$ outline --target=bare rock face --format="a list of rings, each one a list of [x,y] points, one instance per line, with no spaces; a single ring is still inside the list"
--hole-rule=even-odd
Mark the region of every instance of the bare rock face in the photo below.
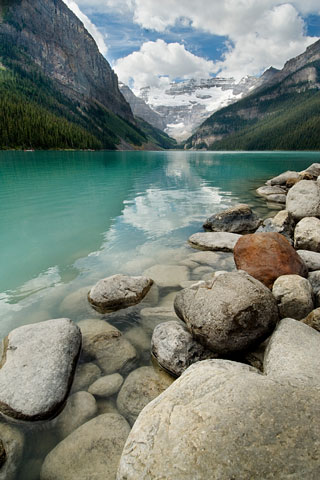
[[[175,300],[175,309],[177,314],[185,323],[196,340],[216,353],[227,354],[244,350],[261,342],[271,333],[278,319],[278,310],[275,299],[271,293],[263,284],[244,272],[232,272],[219,275],[210,282],[203,283],[198,286],[185,289],[178,293]]]
[[[190,365],[196,362],[210,358],[216,358],[218,355],[207,349],[193,338],[186,326],[177,321],[171,321],[157,325],[153,333],[151,344],[152,353],[160,365],[162,367],[176,377],[180,376]]]
[[[284,275],[295,274],[303,276],[307,276],[307,270],[306,266],[289,242],[284,236],[277,233],[256,233],[251,235],[246,235],[239,239],[234,249],[234,257],[237,268],[245,271],[260,281],[269,288],[272,288],[273,283],[279,276]]]
[[[232,252],[236,243],[240,237],[240,235],[232,233],[226,232],[208,232],[204,233],[198,233],[194,234],[189,238],[189,242],[193,247],[198,248],[202,250],[215,251],[219,251]]]
[[[245,204],[240,204],[226,210],[216,214],[210,217],[203,225],[205,229],[210,230],[214,232],[219,232],[219,231],[235,233],[246,233],[254,231],[259,227],[261,220],[257,215],[253,213],[249,206]]]
[[[296,226],[294,233],[294,245],[296,249],[316,251],[314,252],[320,252],[320,220],[315,217],[306,217],[301,219]]]
[[[147,480],[151,479],[172,480],[222,480],[239,479],[243,480],[262,479],[266,480],[281,479],[299,480],[303,478],[316,479],[319,474],[320,412],[319,391],[300,389],[287,384],[283,385],[277,381],[260,374],[253,368],[242,364],[223,360],[207,360],[193,365],[160,396],[148,405],[141,413],[128,437],[119,465],[117,480]]]
[[[0,370],[0,411],[6,416],[27,421],[43,420],[52,418],[60,412],[65,402],[71,386],[81,345],[81,336],[80,329],[68,319],[56,319],[20,327],[12,331],[4,341]]]
[[[320,217],[320,188],[316,181],[302,180],[293,186],[289,191],[287,197],[286,204],[286,208],[293,216],[297,221],[305,217]]]
[[[149,278],[140,276],[138,277],[134,277],[118,274],[101,280],[92,288],[88,294],[88,300],[95,309],[101,313],[105,313],[125,308],[137,304],[143,299],[150,289],[154,281]]]
[[[312,287],[308,280],[298,275],[285,275],[277,278],[273,286],[272,292],[278,303],[279,313],[281,318],[289,317],[297,320],[301,320],[311,312],[314,308]]]
[[[42,69],[56,84],[66,96],[82,105],[93,105],[97,102],[125,119],[134,123],[134,119],[129,105],[119,91],[117,77],[106,60],[100,52],[94,40],[85,28],[83,24],[62,0],[11,0],[5,3],[8,21],[0,24],[0,34],[4,34],[17,47],[21,47]],[[11,16],[15,21],[9,21]]]

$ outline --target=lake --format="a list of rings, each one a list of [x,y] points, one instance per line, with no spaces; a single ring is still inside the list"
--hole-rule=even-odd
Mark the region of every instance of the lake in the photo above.
[[[29,323],[34,323],[51,318],[68,317],[75,321],[102,317],[87,304],[86,291],[101,278],[118,273],[138,275],[153,265],[178,265],[195,251],[186,243],[189,235],[202,230],[202,224],[208,216],[238,203],[248,203],[260,216],[265,217],[275,212],[254,191],[269,178],[287,170],[301,170],[318,161],[320,154],[316,152],[268,152],[232,153],[164,151],[160,152],[0,152],[0,207],[0,254],[1,258],[0,281],[0,336],[4,337],[13,328]],[[142,305],[109,315],[108,320],[124,332],[140,322],[139,309],[153,303],[146,299]],[[158,302],[178,291],[176,287],[158,290]],[[25,462],[39,455],[29,449]],[[201,276],[190,273],[189,280],[199,280]],[[144,356],[140,365],[147,364],[149,360]],[[222,255],[220,268],[226,259]]]

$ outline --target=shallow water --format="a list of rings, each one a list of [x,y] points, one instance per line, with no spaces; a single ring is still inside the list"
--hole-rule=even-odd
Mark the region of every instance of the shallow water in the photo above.
[[[180,286],[162,288],[155,294],[150,295],[138,306],[103,317],[90,308],[86,299],[87,290],[99,279],[116,273],[137,274],[156,264],[177,265],[195,252],[186,242],[190,234],[202,230],[202,223],[211,214],[238,203],[248,203],[263,217],[273,212],[255,193],[255,189],[271,177],[285,170],[302,170],[314,162],[318,162],[320,154],[315,152],[239,153],[182,152],[0,152],[0,159],[0,226],[0,338],[15,327],[52,318],[68,317],[75,321],[90,318],[106,318],[123,332],[143,323],[139,310],[170,301]],[[37,479],[38,474],[25,464],[33,459],[32,468],[38,473],[40,460],[57,441],[55,431],[41,425],[39,431],[28,433],[29,438],[20,479]],[[232,269],[230,255],[223,254],[218,256],[214,269]],[[197,267],[189,270],[188,279],[195,280],[201,279],[206,272]],[[150,360],[147,353],[140,350],[140,365],[149,364]],[[40,454],[36,447],[39,443],[48,445]],[[144,329],[150,337],[152,327],[149,323]]]

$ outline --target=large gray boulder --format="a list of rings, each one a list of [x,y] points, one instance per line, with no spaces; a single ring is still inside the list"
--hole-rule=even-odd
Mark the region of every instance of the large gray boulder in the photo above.
[[[278,303],[279,313],[281,318],[289,317],[300,320],[309,314],[314,308],[312,287],[308,280],[298,275],[284,275],[277,278],[273,285],[272,292]]]
[[[307,169],[300,173],[308,172],[306,173],[308,173],[314,176],[314,177],[318,177],[320,174],[320,163],[314,163],[307,168]]]
[[[148,480],[152,479],[171,480],[224,480],[237,479],[246,480],[259,479],[268,480],[281,479],[300,480],[304,478],[316,480],[319,476],[320,412],[319,391],[300,389],[287,384],[283,385],[258,373],[251,367],[223,360],[207,360],[193,365],[160,396],[149,404],[140,414],[127,440],[120,462],[117,480]]]
[[[320,216],[320,188],[316,181],[302,180],[294,185],[289,191],[287,197],[286,204],[286,208],[293,216],[296,220],[300,220],[304,217],[316,217]]]
[[[52,418],[60,412],[65,402],[71,386],[81,345],[81,336],[80,329],[70,319],[56,319],[20,327],[10,332],[3,343],[2,353],[0,365],[0,411],[5,415],[13,418],[27,421],[42,420]]]
[[[192,247],[198,248],[203,250],[214,251],[221,251],[232,252],[236,243],[240,237],[240,235],[232,233],[226,232],[207,232],[205,233],[197,233],[192,235],[188,240]]]
[[[3,423],[0,423],[0,480],[15,480],[17,472],[19,469],[22,458],[24,445],[24,436],[20,429],[14,426]]]
[[[314,252],[320,252],[320,220],[315,217],[306,217],[301,219],[296,226],[294,233],[294,245],[296,249],[316,251]]]
[[[295,223],[293,218],[291,214],[286,210],[282,210],[274,217],[265,219],[255,233],[264,232],[274,232],[279,233],[283,235],[292,243],[292,239],[294,231]]]
[[[244,272],[237,271],[223,274],[214,277],[212,281],[205,282],[197,286],[185,289],[177,294],[175,302],[175,309],[177,314],[186,324],[195,339],[216,353],[227,354],[247,349],[264,340],[272,331],[278,319],[278,310],[276,301],[269,289],[260,282]]]
[[[297,250],[297,253],[301,258],[303,260],[309,271],[315,271],[320,270],[320,253],[306,250]]]
[[[124,308],[137,304],[143,299],[150,289],[153,283],[152,279],[142,276],[134,277],[118,274],[101,280],[92,288],[88,294],[88,299],[92,306],[100,313],[105,313]]]
[[[153,368],[145,366],[137,369],[130,373],[122,386],[117,398],[117,407],[119,411],[128,421],[132,426],[142,409],[151,401],[163,392],[167,388],[171,385],[174,379],[165,373],[166,372],[161,373]]]
[[[213,215],[209,218],[208,218],[204,224],[204,228],[210,230],[214,232],[219,232],[219,231],[235,233],[247,233],[255,231],[258,227],[261,221],[261,219],[255,214],[254,214],[249,206],[245,204],[239,204],[235,206],[223,211]]]
[[[79,391],[70,396],[63,411],[54,422],[55,427],[57,430],[60,437],[65,438],[71,433],[83,424],[87,422],[97,414],[97,405],[94,397],[90,393],[83,391]]]
[[[276,196],[280,195],[281,196],[285,196],[287,192],[286,191],[286,190],[278,186],[262,186],[257,189],[256,192],[258,195],[268,200],[270,196]]]
[[[151,343],[151,349],[152,353],[160,365],[166,370],[176,377],[180,376],[190,365],[196,362],[210,358],[215,358],[217,355],[204,347],[194,339],[184,324],[179,321],[170,321],[158,325],[154,330]]]
[[[124,418],[118,414],[103,414],[87,422],[78,428],[55,447],[46,457],[41,470],[40,480],[99,480],[114,479],[123,447],[130,431],[130,427]]]
[[[305,388],[308,387],[320,388],[320,334],[308,325],[290,318],[287,318],[280,321],[275,331],[271,337],[270,341],[266,350],[264,361],[264,371],[266,375],[276,381]]]
[[[134,369],[137,363],[138,359],[137,353],[135,349],[128,340],[126,340],[117,328],[102,320],[89,319],[82,321],[78,324],[81,330],[83,338],[83,354],[85,358],[94,360],[105,375],[111,374],[120,371],[125,374]]]

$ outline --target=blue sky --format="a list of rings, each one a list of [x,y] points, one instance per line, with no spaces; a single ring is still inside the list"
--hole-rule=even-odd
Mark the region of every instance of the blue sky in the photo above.
[[[175,79],[202,78],[216,75],[228,77],[242,78],[247,75],[258,75],[271,65],[281,69],[285,61],[303,52],[305,48],[320,37],[320,0],[294,0],[287,2],[280,2],[276,0],[196,0],[115,0],[63,0],[82,20],[97,42],[100,49],[117,73],[120,80],[128,84],[137,90],[145,85],[160,87]]]

